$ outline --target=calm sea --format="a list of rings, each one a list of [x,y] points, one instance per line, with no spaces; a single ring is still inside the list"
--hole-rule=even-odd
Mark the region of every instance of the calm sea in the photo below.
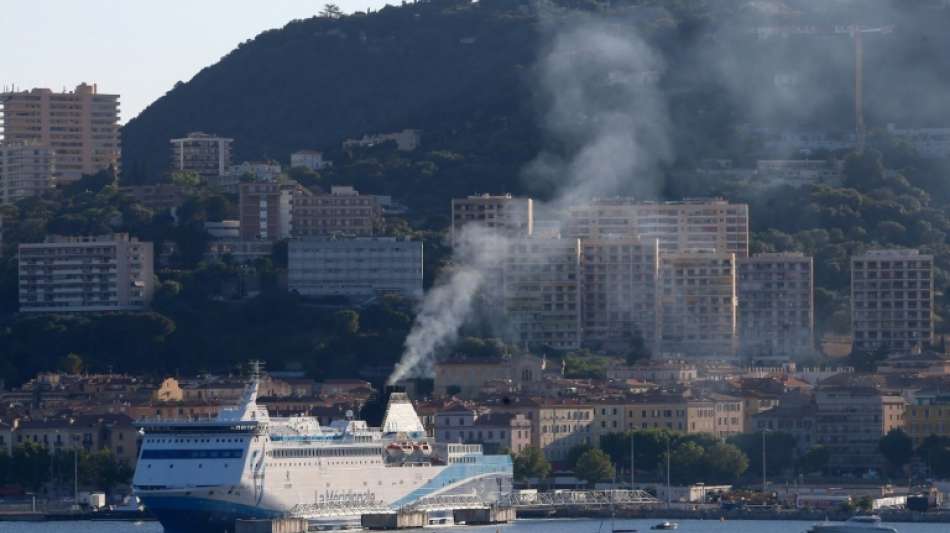
[[[603,523],[599,520],[520,520],[512,524],[500,526],[434,528],[424,530],[467,533],[610,533],[609,520]],[[0,522],[0,532],[7,533],[162,533],[162,527],[154,522],[131,523],[127,522],[86,522],[33,523]],[[808,522],[751,521],[723,521],[679,520],[678,533],[804,533],[812,524]],[[947,533],[950,529],[950,524],[916,524],[891,524],[900,533]],[[660,520],[616,520],[615,527],[645,532]]]

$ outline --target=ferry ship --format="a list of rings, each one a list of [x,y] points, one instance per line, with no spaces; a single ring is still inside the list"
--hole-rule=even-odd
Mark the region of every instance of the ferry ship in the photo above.
[[[316,418],[307,416],[271,417],[265,407],[257,403],[260,372],[256,372],[237,406],[224,408],[216,417],[205,420],[140,420],[144,436],[133,480],[133,491],[161,523],[167,533],[208,533],[233,531],[236,520],[297,516],[320,522],[339,523],[358,521],[361,513],[394,511],[431,502],[457,500],[488,505],[511,491],[512,463],[508,455],[484,455],[480,445],[437,443],[428,437],[407,395],[392,392],[381,429],[370,427],[363,421],[347,418],[323,428]]]

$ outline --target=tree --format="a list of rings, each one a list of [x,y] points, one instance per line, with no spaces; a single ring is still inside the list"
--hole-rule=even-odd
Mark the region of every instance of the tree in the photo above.
[[[334,329],[337,335],[347,337],[355,335],[359,332],[360,326],[360,317],[358,313],[351,309],[346,309],[334,312],[333,319]]]
[[[321,17],[334,19],[343,17],[343,12],[336,4],[328,3],[324,7],[319,13]]]
[[[818,472],[822,472],[826,467],[830,460],[830,451],[826,447],[818,445],[811,448],[797,461],[797,466],[800,471],[805,473]]]
[[[914,454],[913,441],[902,429],[897,428],[892,430],[880,439],[879,444],[879,450],[890,465],[897,469],[899,469],[910,462]]]
[[[705,450],[704,458],[705,468],[705,479],[714,483],[732,483],[745,473],[749,466],[749,458],[737,447],[731,444],[717,443]]]
[[[60,365],[61,370],[69,374],[80,374],[83,369],[83,360],[77,353],[69,353],[63,360]]]
[[[930,470],[932,475],[941,478],[945,478],[950,477],[950,438],[942,436],[932,435],[924,439],[916,451],[916,453],[927,465]]]
[[[181,187],[190,189],[198,187],[201,183],[201,176],[197,173],[193,171],[177,171],[171,174],[172,183]]]
[[[599,449],[590,449],[583,453],[578,459],[574,467],[574,472],[576,477],[587,482],[589,484],[593,484],[613,479],[615,473],[614,466],[607,455]]]
[[[27,442],[13,449],[11,464],[11,482],[24,486],[33,491],[37,491],[50,480],[51,462],[49,451],[38,443]]]
[[[766,432],[766,469],[774,475],[792,469],[795,465],[797,445],[795,438],[791,434],[780,432]],[[737,446],[747,457],[756,459],[760,465],[762,454],[762,434],[758,432],[740,434],[729,438],[728,442]]]
[[[522,482],[532,478],[542,480],[547,478],[551,472],[551,466],[539,448],[533,447],[529,447],[522,450],[513,460],[514,479]]]

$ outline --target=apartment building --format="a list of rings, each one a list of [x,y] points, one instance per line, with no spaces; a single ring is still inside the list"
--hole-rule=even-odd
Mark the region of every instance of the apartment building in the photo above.
[[[184,137],[172,139],[168,142],[172,145],[170,167],[173,172],[178,171],[194,172],[206,179],[227,175],[231,167],[231,145],[233,139],[200,132],[191,132]]]
[[[126,234],[74,237],[50,236],[42,243],[19,244],[19,292],[20,310],[24,312],[76,312],[130,310],[143,309],[150,303],[154,289],[153,246],[151,242],[143,242]]]
[[[633,398],[626,406],[626,414],[625,423],[627,430],[663,429],[686,433],[716,433],[716,407],[714,402],[703,399],[688,398],[680,395],[668,394],[646,394]]]
[[[562,234],[569,237],[590,238],[613,234],[638,237],[645,242],[658,240],[660,253],[677,253],[693,249],[708,249],[735,254],[737,258],[748,256],[749,235],[749,219],[747,204],[733,204],[721,199],[700,199],[671,202],[641,202],[628,197],[597,199],[588,204],[571,207]]]
[[[313,194],[302,188],[298,189],[293,196],[293,220],[291,232],[296,237],[340,235],[361,236],[373,236],[382,225],[382,210],[376,197],[371,195],[362,195],[351,186],[333,186],[328,194]]]
[[[291,154],[290,159],[290,164],[291,168],[306,168],[315,171],[319,171],[331,165],[330,161],[324,160],[322,152],[315,150],[299,150]]]
[[[943,390],[935,390],[931,389],[916,392],[912,403],[906,407],[904,421],[904,430],[914,441],[915,446],[920,445],[923,440],[932,435],[943,437],[950,437],[950,393]]]
[[[3,125],[3,143],[8,144],[19,142],[32,142],[47,146],[55,152],[57,181],[61,183],[67,183],[111,167],[119,168],[121,158],[119,128],[119,95],[99,94],[97,86],[83,83],[77,86],[73,92],[55,93],[47,88],[35,88],[28,91],[0,93],[0,121]]]
[[[482,412],[476,409],[459,406],[451,406],[445,410],[437,412],[435,416],[435,435],[439,442],[471,444],[481,444],[486,453],[518,453],[531,446],[531,420],[523,413],[502,413]]]
[[[776,431],[790,435],[795,439],[797,452],[800,457],[809,451],[814,445],[815,424],[815,406],[810,404],[784,406],[782,405],[758,413],[750,417],[750,424],[747,430],[751,432]]]
[[[532,199],[514,197],[509,194],[499,195],[482,194],[461,198],[452,199],[452,239],[454,243],[464,225],[475,223],[508,236],[517,237],[531,236],[533,232],[534,216]]]
[[[142,437],[132,419],[126,415],[83,415],[75,417],[35,420],[17,420],[10,434],[13,447],[21,446],[29,442],[39,445],[53,453],[60,452],[71,452],[75,450],[90,452],[109,450],[120,461],[131,466],[136,462]]]
[[[311,193],[295,182],[257,182],[241,183],[239,191],[240,230],[241,240],[260,240],[273,241],[289,238],[291,234],[293,209],[293,200]]]
[[[228,174],[239,179],[244,179],[256,181],[272,181],[277,180],[282,173],[282,168],[279,163],[272,161],[245,161],[239,164],[231,166],[228,170]]]
[[[184,203],[186,196],[185,190],[181,186],[170,183],[158,183],[158,184],[127,186],[120,187],[119,191],[143,204],[143,206],[156,212],[165,212],[175,210]]]
[[[880,438],[890,431],[904,426],[905,401],[900,395],[883,392],[873,387],[854,385],[831,385],[819,387],[815,392],[815,444],[827,447],[831,454],[830,467],[842,470],[866,470],[883,462],[878,446]]]
[[[50,146],[33,141],[21,141],[5,144],[0,142],[0,204],[11,204],[23,199],[39,195],[53,187],[55,183],[55,153]]]
[[[735,356],[737,349],[737,334],[736,263],[735,254],[709,251],[691,251],[682,253],[660,254],[659,292],[661,323],[661,348],[664,353],[680,353],[688,356],[711,357]]]
[[[510,338],[525,346],[547,346],[558,349],[577,349],[581,343],[581,247],[579,239],[555,239],[524,238],[511,241],[502,268],[502,280],[503,308],[508,325]]]
[[[452,396],[462,399],[472,399],[482,396],[491,383],[503,382],[508,384],[512,390],[517,391],[534,388],[542,382],[546,366],[546,359],[523,353],[523,355],[496,359],[484,358],[454,358],[442,359],[434,363],[434,373],[433,396]]]
[[[869,251],[851,258],[851,278],[853,349],[863,351],[883,349],[896,351],[913,349],[932,342],[934,330],[933,319],[933,256],[921,254],[916,250],[902,249]]]
[[[548,460],[554,462],[562,462],[566,460],[572,449],[578,446],[587,446],[595,444],[592,433],[593,417],[593,407],[588,405],[581,405],[551,402],[539,404],[531,417],[533,433],[532,444],[542,450]]]
[[[795,356],[812,354],[814,350],[814,308],[813,259],[800,253],[767,253],[739,259],[737,292],[738,300],[738,328],[742,354],[749,357],[764,356]]]
[[[581,239],[581,246],[583,339],[585,344],[596,344],[624,350],[634,346],[640,338],[648,350],[654,353],[658,351],[657,339],[660,322],[657,310],[657,287],[659,263],[658,240],[645,242],[635,237],[614,235],[593,239]]]
[[[423,291],[423,243],[419,241],[404,240],[390,237],[321,238],[291,239],[289,246],[288,283],[289,289],[308,296],[342,296],[355,299],[371,297],[382,294],[398,294],[411,298],[421,298]]]

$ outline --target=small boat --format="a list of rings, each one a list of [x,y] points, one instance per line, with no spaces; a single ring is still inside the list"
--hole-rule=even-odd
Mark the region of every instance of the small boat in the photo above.
[[[655,525],[651,527],[651,530],[676,530],[678,527],[678,523],[665,521]]]
[[[843,523],[834,523],[828,522],[816,524],[806,532],[808,533],[898,533],[896,529],[888,526],[881,525],[881,517],[874,515],[866,516],[855,516]]]

